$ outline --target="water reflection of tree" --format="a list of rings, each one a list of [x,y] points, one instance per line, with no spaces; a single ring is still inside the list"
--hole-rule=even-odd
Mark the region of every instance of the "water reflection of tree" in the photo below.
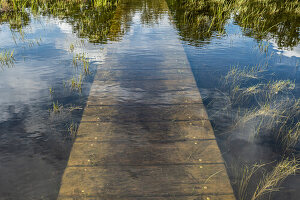
[[[33,5],[29,0],[27,4],[21,4],[15,7],[12,7],[8,12],[3,12],[0,16],[0,23],[9,23],[12,29],[20,29],[30,23],[30,16],[27,9],[25,8],[29,8],[32,14],[36,16],[40,16],[40,15],[52,17],[56,17],[60,19],[64,20],[71,24],[74,32],[78,34],[78,37],[84,38],[88,38],[90,42],[98,43],[102,43],[106,42],[108,37],[112,37],[112,35],[116,38],[120,37],[119,33],[122,33],[120,26],[114,19],[115,14],[117,6],[117,0],[101,1],[102,2],[111,2],[104,4],[99,4],[100,1],[71,0],[67,1],[59,0],[51,0],[47,1],[41,0],[36,0]],[[114,34],[109,35],[111,31]],[[112,24],[114,29],[111,30]],[[98,4],[94,3],[98,1]]]
[[[155,1],[147,0],[143,1],[137,0],[129,0],[84,0],[70,0],[66,1],[62,0],[46,0],[28,1],[25,3],[21,0],[16,0],[16,6],[8,4],[8,8],[6,8],[6,12],[2,12],[0,16],[0,24],[5,23],[9,23],[11,28],[17,30],[22,30],[22,27],[29,25],[30,21],[30,15],[27,9],[29,8],[31,13],[35,16],[41,16],[55,17],[65,21],[72,25],[74,32],[81,38],[88,38],[90,42],[97,43],[104,43],[108,40],[119,40],[126,32],[129,28],[133,17],[136,11],[141,12],[140,20],[142,24],[152,25],[158,22],[164,10],[162,7],[162,1],[157,0]],[[7,0],[0,0],[1,2]]]
[[[141,22],[144,24],[152,25],[154,24],[158,24],[159,21],[162,17],[163,12],[165,11],[164,7],[162,3],[163,3],[162,1],[154,0],[148,0],[144,1],[139,1],[142,2],[142,7]]]
[[[174,19],[180,35],[182,39],[189,42],[194,45],[199,45],[203,44],[203,41],[209,41],[214,33],[224,34],[226,21],[230,18],[231,9],[232,5],[230,2],[223,0],[218,1],[214,0],[202,1],[195,1],[187,0],[183,1],[179,0],[167,0],[170,9]]]
[[[251,1],[241,0],[236,3],[236,7],[238,8],[238,12],[235,17],[235,20],[238,25],[244,28],[243,31],[245,35],[252,37],[258,40],[274,38],[276,42],[279,47],[287,47],[291,48],[298,45],[300,38],[299,34],[300,20],[300,5],[298,0],[286,0],[288,1],[280,0],[264,0],[260,1],[256,0]]]
[[[182,39],[196,45],[203,44],[203,41],[208,41],[216,34],[221,35],[225,33],[225,25],[232,14],[235,23],[242,27],[243,34],[258,40],[270,39],[270,38],[274,39],[279,47],[286,47],[291,48],[298,45],[300,38],[299,34],[300,18],[300,6],[297,0],[290,0],[286,1],[280,0],[277,1],[273,0],[254,0],[252,1],[242,0],[173,0],[167,0],[170,9]]]
[[[90,42],[101,43],[105,42],[109,33],[110,28],[112,24],[112,20],[114,16],[115,7],[103,8],[94,8],[90,3],[80,4],[70,1],[62,4],[58,4],[56,7],[51,10],[46,9],[41,14],[46,15],[57,17],[66,21],[73,26],[73,31],[78,34],[78,37],[83,38],[88,38]],[[47,7],[52,6],[50,3]]]
[[[9,23],[11,28],[14,30],[18,30],[25,26],[27,26],[30,22],[30,17],[28,13],[22,12],[6,12],[1,14],[0,15],[0,24]]]

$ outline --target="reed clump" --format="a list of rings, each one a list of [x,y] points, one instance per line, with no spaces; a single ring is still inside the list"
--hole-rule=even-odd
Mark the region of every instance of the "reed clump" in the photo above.
[[[63,105],[59,104],[57,100],[56,102],[52,102],[52,109],[50,111],[53,113],[60,113],[63,109]]]
[[[268,67],[261,65],[251,66],[243,67],[237,66],[231,67],[227,74],[224,76],[223,80],[224,86],[228,92],[233,105],[241,105],[243,104],[248,106],[261,106],[266,103],[284,98],[293,96],[292,93],[295,88],[295,81],[289,80],[273,80],[267,81],[264,77],[272,77],[272,73],[269,71]]]
[[[4,51],[0,52],[0,63],[1,67],[5,67],[4,66],[8,67],[12,67],[14,65],[15,59],[14,54],[14,50],[12,51],[6,50],[2,50]]]
[[[272,193],[280,190],[280,184],[288,177],[295,174],[300,168],[299,162],[294,158],[286,158],[276,163],[257,164],[249,165],[245,165],[242,169],[237,172],[233,172],[236,174],[236,180],[235,185],[236,183],[238,189],[237,196],[238,200],[255,200],[262,199]],[[273,168],[270,170],[266,170],[266,168]],[[257,178],[260,181],[256,182]]]
[[[268,81],[263,78],[263,73],[269,72],[267,68],[259,66],[253,67],[231,67],[227,74],[224,77],[224,86],[228,93],[232,108],[233,107],[238,107],[239,112],[236,118],[235,127],[246,127],[250,124],[255,127],[254,137],[258,136],[267,135],[275,141],[277,145],[280,145],[282,152],[285,152],[293,146],[295,146],[300,135],[294,132],[298,128],[293,128],[299,116],[299,100],[294,97],[293,92],[295,88],[295,82],[290,80],[276,80]]]
[[[75,74],[68,82],[71,89],[71,90],[76,91],[78,91],[80,94],[82,91],[83,80],[90,75],[90,61],[86,54],[84,53],[77,53],[73,56],[73,60],[72,63],[75,70]],[[72,45],[73,50],[75,48],[73,44]],[[79,68],[79,73],[78,71]]]
[[[295,88],[295,81],[291,80],[278,80],[274,79],[269,67],[258,65],[253,67],[249,66],[245,67],[237,66],[231,67],[228,72],[224,77],[222,82],[224,94],[227,94],[230,103],[228,109],[233,110],[238,110],[232,131],[239,134],[248,134],[241,136],[250,143],[263,143],[268,146],[281,157],[281,161],[276,164],[266,165],[259,165],[255,164],[246,166],[244,170],[234,183],[237,190],[238,199],[243,200],[250,199],[252,200],[261,199],[275,191],[279,190],[279,186],[282,181],[299,170],[299,163],[295,156],[300,139],[300,100],[294,96]]]
[[[69,125],[68,128],[69,138],[70,136],[73,140],[76,136],[78,128],[78,124],[72,121]]]
[[[275,191],[279,191],[279,186],[281,182],[285,180],[288,176],[295,174],[298,169],[299,171],[299,163],[294,159],[285,159],[281,161],[273,168],[273,170],[263,175],[263,177],[258,184],[258,185],[252,197],[251,196],[251,200],[256,200],[260,198],[265,195]]]
[[[70,86],[72,90],[76,90],[80,92],[82,91],[82,86],[83,76],[81,75],[78,76],[80,77],[75,77],[75,76],[70,80],[69,81]]]
[[[87,54],[81,53],[83,54],[76,54],[73,58],[73,63],[74,67],[76,67],[80,66],[83,74],[86,75],[88,75],[90,72],[90,62],[86,55]]]

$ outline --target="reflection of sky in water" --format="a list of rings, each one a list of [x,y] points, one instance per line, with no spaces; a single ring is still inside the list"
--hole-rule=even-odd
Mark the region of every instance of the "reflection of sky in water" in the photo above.
[[[270,42],[272,45],[274,49],[278,51],[277,53],[287,57],[295,57],[300,58],[300,46],[298,43],[298,46],[294,47],[291,49],[283,49],[285,48],[281,49],[279,48],[275,41],[270,41]]]
[[[33,19],[29,27],[24,28],[25,36],[25,42],[21,41],[19,34],[15,32],[16,44],[13,39],[13,35],[10,30],[8,25],[1,25],[0,38],[6,38],[0,41],[0,49],[5,49],[14,50],[16,61],[14,68],[8,68],[4,67],[0,72],[0,91],[1,95],[0,102],[0,112],[1,110],[0,122],[6,120],[9,115],[7,108],[12,105],[18,107],[23,104],[34,104],[45,101],[50,101],[49,88],[53,87],[58,83],[62,85],[64,81],[69,80],[72,73],[72,65],[73,53],[68,52],[72,43],[75,46],[74,53],[85,53],[89,57],[91,61],[103,61],[104,57],[103,52],[98,45],[91,44],[84,40],[84,45],[75,35],[72,31],[72,27],[66,23],[60,20],[51,18],[50,19],[42,18],[38,20]],[[36,40],[41,38],[40,45],[37,45]],[[34,42],[33,46],[29,46],[30,41]]]

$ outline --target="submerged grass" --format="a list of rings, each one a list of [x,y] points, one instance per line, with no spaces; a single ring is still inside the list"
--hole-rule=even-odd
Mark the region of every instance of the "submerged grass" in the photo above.
[[[288,130],[288,124],[293,127],[299,116],[299,100],[295,99],[293,95],[293,92],[295,88],[295,82],[290,80],[276,80],[268,81],[263,78],[262,73],[268,71],[268,69],[259,67],[254,67],[241,68],[235,67],[231,68],[224,78],[224,86],[228,92],[229,98],[233,107],[242,107],[238,109],[243,111],[237,116],[235,128],[239,126],[245,127],[249,124],[255,124],[255,136],[263,133],[267,133],[271,134],[273,138],[277,138],[277,144],[281,144],[283,152],[287,152],[285,149],[292,147],[287,143],[295,143],[299,138],[298,134],[288,134],[293,131]],[[283,140],[282,142],[278,141],[279,137]],[[278,128],[275,131],[274,127]]]
[[[295,174],[298,169],[299,171],[299,163],[294,159],[285,159],[281,161],[273,168],[274,169],[266,174],[265,174],[258,184],[258,185],[252,197],[251,196],[251,200],[255,200],[259,199],[265,195],[270,194],[270,193],[275,191],[279,191],[279,184],[289,176]]]
[[[238,173],[236,178],[237,180],[236,184],[238,189],[237,196],[238,200],[255,200],[262,199],[272,193],[280,190],[280,185],[288,176],[293,175],[300,169],[299,162],[294,158],[286,158],[276,163],[258,164],[254,164],[250,166],[247,165],[242,169],[238,172],[234,173]],[[271,166],[272,170],[266,170],[266,168],[270,168]],[[256,181],[259,176],[260,179],[257,183]]]
[[[245,67],[241,67],[237,66],[231,67],[227,74],[225,75],[223,80],[224,86],[228,92],[233,105],[239,105],[244,104],[257,106],[261,106],[265,104],[279,99],[285,96],[292,96],[292,92],[295,88],[295,81],[289,80],[273,80],[267,81],[264,77],[268,76],[272,76],[270,71],[268,67],[259,65],[253,67],[249,66]]]
[[[295,87],[295,81],[289,80],[268,80],[265,75],[269,73],[269,68],[260,66],[250,67],[237,67],[232,67],[224,77],[223,82],[224,89],[228,95],[231,103],[230,109],[235,108],[239,111],[233,129],[251,129],[253,133],[249,134],[247,131],[248,142],[265,141],[273,148],[274,152],[278,152],[282,160],[272,167],[263,165],[246,166],[242,174],[237,181],[238,192],[237,193],[238,199],[243,200],[249,199],[253,200],[260,199],[273,192],[279,190],[279,185],[285,178],[299,170],[299,163],[294,157],[296,145],[299,144],[300,136],[300,101],[293,94]],[[254,175],[259,172],[264,171],[261,176]]]

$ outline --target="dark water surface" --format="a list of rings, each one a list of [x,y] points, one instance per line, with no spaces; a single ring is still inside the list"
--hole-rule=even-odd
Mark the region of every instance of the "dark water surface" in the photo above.
[[[92,9],[89,4],[84,7],[68,3],[64,9],[50,12],[46,11],[37,14],[27,10],[26,17],[16,14],[22,21],[21,25],[16,25],[14,20],[5,20],[1,14],[0,37],[0,52],[7,50],[14,50],[15,62],[13,66],[2,65],[0,71],[0,199],[56,199],[60,186],[61,177],[66,166],[74,138],[71,126],[80,123],[82,111],[85,105],[97,66],[104,62],[106,53],[106,45],[110,45],[122,40],[122,35],[130,36],[132,21],[138,21],[145,26],[158,29],[165,26],[160,19],[160,9],[150,0],[143,0],[143,6],[133,9],[129,12],[117,6],[106,10]],[[234,174],[230,172],[231,165],[243,163],[270,162],[279,159],[281,155],[270,145],[261,141],[255,142],[249,140],[251,133],[251,127],[246,127],[233,131],[232,126],[238,107],[229,107],[228,97],[223,87],[222,77],[226,75],[232,66],[242,67],[260,65],[264,66],[268,65],[268,73],[264,73],[261,79],[267,82],[271,80],[290,80],[295,82],[295,87],[292,92],[292,97],[299,100],[300,90],[300,77],[299,14],[274,19],[269,15],[270,27],[279,23],[282,27],[275,30],[266,28],[269,32],[262,37],[250,28],[245,29],[239,18],[232,15],[228,16],[221,28],[203,24],[199,26],[194,24],[194,18],[200,15],[192,16],[189,24],[186,20],[186,15],[180,6],[173,0],[167,0],[170,10],[169,15],[177,31],[176,33],[181,40],[205,104],[226,163],[234,187]],[[287,179],[283,184],[282,192],[275,193],[270,199],[299,199],[300,178],[298,174]],[[85,55],[84,59],[89,58],[89,74],[82,72],[83,63],[78,60],[78,64],[74,67],[74,59],[78,55]],[[132,60],[128,58],[125,62],[140,62],[145,65],[152,62],[151,58],[143,57],[143,42],[139,43],[135,39],[137,48],[141,49],[141,60]],[[80,76],[83,83],[82,90],[72,88],[72,79],[80,80]],[[213,14],[208,11],[199,11],[202,17],[210,18]],[[59,112],[53,112],[53,104],[60,105]],[[135,0],[123,0],[129,4],[135,5]],[[262,50],[262,44],[267,45],[267,52]],[[297,152],[292,155],[298,156]]]

